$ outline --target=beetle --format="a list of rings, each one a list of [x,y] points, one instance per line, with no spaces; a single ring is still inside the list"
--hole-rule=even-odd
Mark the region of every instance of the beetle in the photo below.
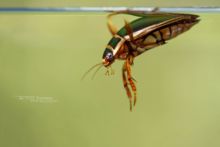
[[[133,66],[134,58],[147,51],[158,46],[165,44],[169,40],[179,35],[188,30],[193,26],[199,22],[198,15],[190,14],[169,13],[155,12],[148,12],[148,13],[141,11],[136,12],[132,11],[118,11],[109,14],[107,18],[108,18],[107,25],[109,30],[112,35],[112,37],[108,43],[104,51],[102,59],[102,63],[96,65],[91,68],[88,72],[96,66],[101,65],[107,68],[110,68],[112,63],[117,60],[124,60],[124,63],[122,67],[122,73],[123,85],[125,89],[127,95],[129,99],[130,107],[130,111],[132,111],[132,102],[135,107],[137,96],[135,81],[131,73],[131,64]],[[127,20],[124,20],[125,25],[119,30],[113,24],[111,18],[115,15],[119,14],[126,14],[133,15],[139,17],[139,18],[129,23]],[[107,69],[107,74],[110,72]]]

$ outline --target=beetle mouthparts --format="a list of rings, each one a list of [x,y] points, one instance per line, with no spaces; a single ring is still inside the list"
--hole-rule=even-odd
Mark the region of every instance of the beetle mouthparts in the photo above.
[[[110,62],[105,59],[104,60],[103,58],[102,63],[106,68],[108,66]]]

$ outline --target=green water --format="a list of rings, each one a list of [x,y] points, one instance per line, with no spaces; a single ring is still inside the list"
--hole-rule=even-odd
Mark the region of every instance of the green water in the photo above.
[[[137,104],[133,112],[129,112],[129,103],[122,85],[121,74],[121,67],[123,62],[119,61],[113,64],[115,75],[109,77],[104,75],[106,70],[104,68],[99,72],[94,80],[90,80],[91,74],[82,82],[80,78],[89,67],[101,61],[103,51],[111,36],[106,27],[106,14],[87,14],[49,14],[1,13],[0,18],[0,98],[0,147],[7,147],[125,147],[220,147],[220,121],[220,44],[220,14],[200,14],[202,21],[186,33],[170,41],[165,45],[147,52],[135,59],[135,63],[132,69],[133,75],[137,81],[138,99]],[[116,23],[120,24],[121,18],[115,18]]]

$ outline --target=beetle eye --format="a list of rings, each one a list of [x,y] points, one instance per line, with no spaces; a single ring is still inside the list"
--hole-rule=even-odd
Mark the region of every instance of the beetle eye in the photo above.
[[[113,59],[113,55],[110,51],[108,54],[107,52],[106,58],[107,60],[112,61]]]

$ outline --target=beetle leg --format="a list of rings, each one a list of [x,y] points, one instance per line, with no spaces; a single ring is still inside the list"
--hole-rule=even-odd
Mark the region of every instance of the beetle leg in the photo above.
[[[118,28],[117,30],[116,26],[114,26],[111,20],[111,17],[115,15],[122,14],[128,14],[140,17],[146,17],[146,12],[144,11],[135,11],[127,10],[123,10],[121,11],[116,11],[108,15],[107,18],[108,19],[107,24],[108,28],[112,35],[114,35],[118,32]],[[149,12],[147,12],[151,14],[151,12],[157,12],[158,10],[157,6],[156,8],[154,8]]]
[[[126,19],[125,21],[124,19],[125,24],[125,28],[127,32],[127,34],[128,34],[131,41],[132,42],[134,42],[133,32],[132,28]]]
[[[127,78],[129,82],[134,95],[134,103],[133,103],[135,106],[136,102],[136,88],[135,84],[131,75],[131,65],[133,62],[133,58],[131,55],[128,59],[127,57],[126,63],[127,77]]]
[[[113,25],[111,18],[112,16],[118,14],[116,12],[114,13],[112,13],[107,16],[108,22],[107,20],[107,25],[109,30],[113,36],[118,32],[118,28],[117,30],[116,26]]]
[[[129,99],[130,105],[130,111],[132,111],[132,96],[130,90],[128,86],[127,79],[125,72],[127,71],[126,64],[126,60],[122,68],[122,75],[123,81],[123,85],[126,91],[127,95]]]

